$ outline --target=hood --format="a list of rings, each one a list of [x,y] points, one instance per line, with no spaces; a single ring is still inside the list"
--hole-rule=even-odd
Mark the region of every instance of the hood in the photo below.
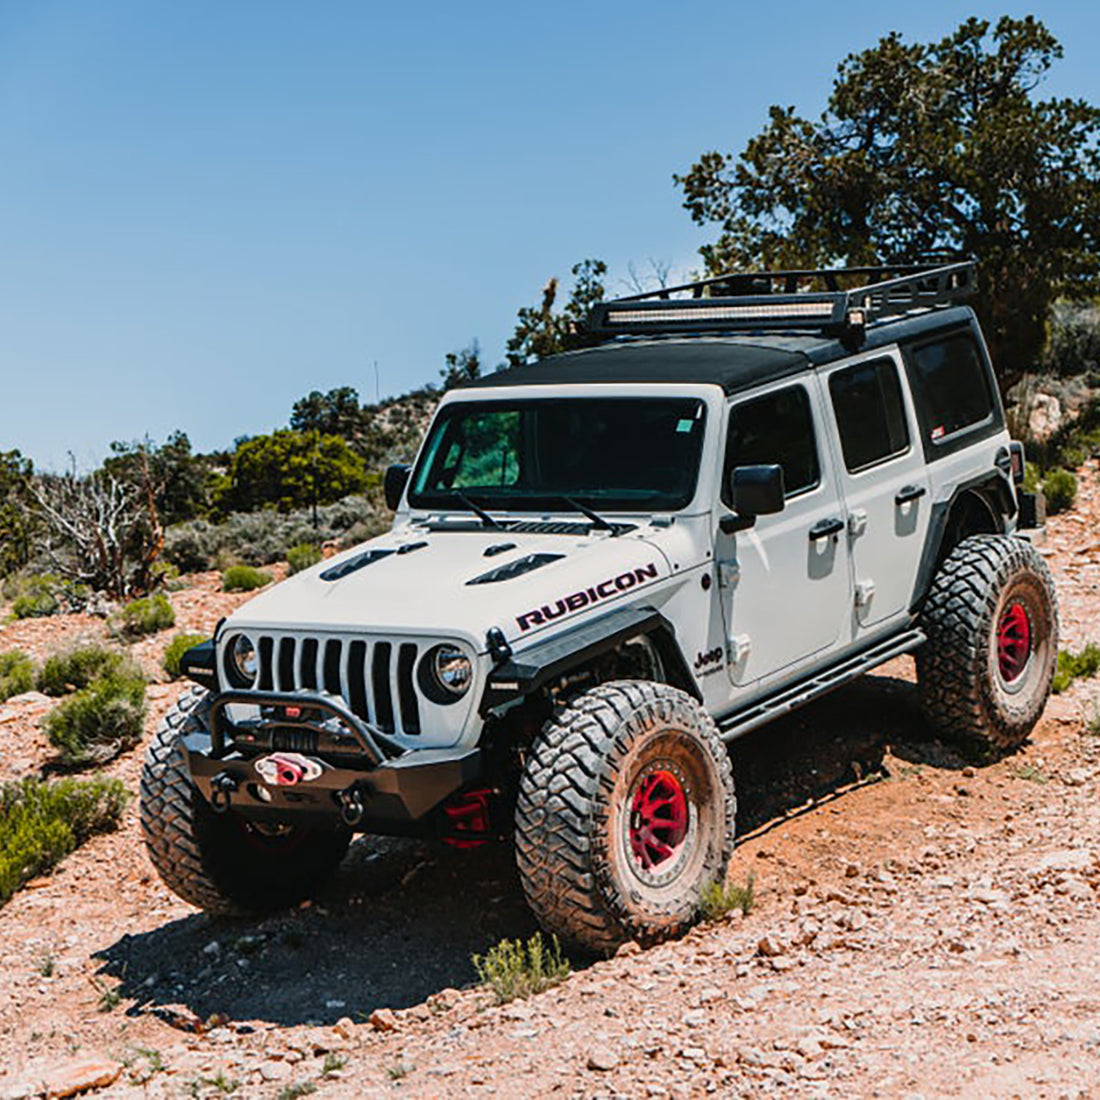
[[[257,596],[229,618],[233,626],[277,630],[338,631],[464,638],[483,651],[487,629],[498,626],[509,641],[524,639],[557,622],[626,599],[672,575],[672,569],[661,544],[671,532],[650,526],[613,537],[603,530],[586,534],[520,533],[464,525],[466,529],[434,530],[407,525],[327,560]]]

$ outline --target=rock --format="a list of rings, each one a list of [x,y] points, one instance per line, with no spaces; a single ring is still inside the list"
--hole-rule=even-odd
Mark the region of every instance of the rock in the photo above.
[[[788,970],[795,966],[795,960],[786,955],[780,955],[775,957],[771,958],[770,962],[773,969],[780,972]]]
[[[348,1017],[342,1017],[333,1025],[333,1029],[337,1035],[346,1040],[350,1040],[354,1032],[354,1022]]]
[[[259,1070],[262,1079],[267,1082],[274,1082],[284,1080],[290,1076],[292,1067],[285,1062],[272,1060],[264,1062],[260,1065]]]
[[[51,1099],[71,1097],[93,1089],[105,1088],[113,1084],[121,1075],[123,1068],[121,1063],[104,1059],[85,1059],[72,1062],[47,1072],[44,1080],[46,1096]]]
[[[445,1011],[455,1007],[462,1002],[462,994],[459,990],[452,988],[446,988],[431,995],[428,999],[429,1006],[439,1011]]]
[[[1031,437],[1041,442],[1051,436],[1063,423],[1064,415],[1061,403],[1055,395],[1039,392],[1030,396],[1031,408],[1028,414],[1028,429]]]
[[[848,863],[845,867],[845,877],[850,878],[858,877],[860,870],[858,864],[852,863]]]
[[[684,1025],[691,1028],[705,1027],[708,1022],[708,1013],[703,1008],[690,1010],[682,1015],[681,1020]]]
[[[628,941],[619,947],[615,953],[616,957],[628,957],[636,955],[640,953],[642,949],[640,945],[635,941]]]
[[[389,1032],[396,1031],[399,1025],[396,1015],[392,1009],[386,1008],[378,1008],[373,1011],[370,1016],[368,1021],[375,1030],[382,1032]]]
[[[767,957],[775,957],[783,954],[784,950],[784,946],[780,940],[774,934],[767,934],[758,941],[757,948],[758,954]]]
[[[596,1046],[589,1051],[586,1062],[587,1068],[591,1070],[602,1072],[610,1071],[616,1068],[619,1064],[620,1059],[616,1052],[605,1046]]]
[[[407,1011],[407,1015],[412,1019],[419,1022],[424,1022],[430,1020],[432,1015],[431,1011],[427,1004],[423,1003],[412,1006]]]
[[[1080,872],[1090,870],[1093,864],[1092,852],[1087,849],[1067,849],[1052,852],[1043,857],[1033,864],[1030,869],[1032,874],[1040,874],[1058,871]]]

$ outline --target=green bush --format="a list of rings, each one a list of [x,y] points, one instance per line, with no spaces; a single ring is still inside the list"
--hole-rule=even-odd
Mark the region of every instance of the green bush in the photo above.
[[[140,675],[136,665],[132,664],[124,653],[96,643],[87,643],[49,656],[37,675],[36,684],[38,690],[52,696],[60,696],[86,688],[96,679],[109,674],[115,674],[127,669]]]
[[[3,586],[3,595],[12,601],[12,616],[17,619],[50,616],[56,614],[83,611],[91,596],[91,590],[85,585],[66,580],[53,574],[17,574],[5,579]]]
[[[116,617],[115,623],[118,630],[127,637],[136,637],[157,632],[172,627],[175,623],[175,612],[167,596],[161,592],[150,596],[132,601],[121,608]]]
[[[541,933],[536,933],[525,943],[521,940],[512,941],[505,939],[490,949],[485,956],[473,955],[472,962],[482,984],[493,991],[498,1004],[505,1004],[517,998],[526,998],[560,983],[571,974],[571,966],[568,960],[562,958],[559,944],[555,936],[549,946],[543,940]]]
[[[130,795],[119,780],[100,778],[85,780],[70,778],[49,782],[36,778],[0,784],[0,906],[7,902],[17,889],[32,878],[47,871],[94,834],[117,828]]]
[[[288,564],[288,576],[302,571],[318,563],[323,559],[323,554],[318,546],[310,544],[301,544],[290,548],[285,556]]]
[[[21,650],[12,650],[0,654],[0,702],[33,689],[35,681],[35,670],[33,661],[27,653]]]
[[[733,910],[738,909],[747,916],[755,903],[755,873],[750,871],[744,886],[728,885],[721,882],[710,883],[703,891],[700,901],[700,916],[707,921],[715,921],[724,917]]]
[[[58,749],[62,762],[69,765],[79,765],[107,760],[139,743],[143,733],[146,710],[144,678],[129,668],[100,675],[87,687],[68,698],[46,715],[43,725],[50,743]]]
[[[222,555],[247,565],[262,566],[281,560],[288,546],[335,541],[344,549],[386,530],[389,524],[378,509],[364,496],[355,496],[317,509],[316,526],[311,508],[283,514],[270,510],[232,514],[221,524],[199,519],[175,525],[166,531],[164,556],[186,573],[214,569]]]
[[[1077,480],[1074,474],[1064,469],[1056,469],[1049,472],[1043,480],[1042,485],[1043,491],[1046,498],[1048,514],[1056,514],[1072,507],[1075,501],[1077,488]]]
[[[1067,649],[1059,650],[1056,669],[1052,685],[1052,690],[1056,695],[1066,690],[1075,679],[1093,677],[1100,669],[1100,647],[1094,643],[1088,643],[1083,650],[1075,654]]]
[[[265,571],[246,565],[238,565],[228,568],[223,574],[223,590],[227,592],[246,592],[260,588],[271,582],[271,575]]]
[[[201,634],[187,633],[179,633],[174,636],[165,651],[162,661],[162,666],[171,678],[176,679],[180,674],[180,664],[183,656],[188,650],[208,640],[207,636]]]

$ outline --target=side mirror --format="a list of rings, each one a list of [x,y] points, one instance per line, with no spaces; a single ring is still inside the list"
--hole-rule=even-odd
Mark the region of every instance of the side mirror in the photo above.
[[[387,467],[384,476],[383,483],[384,495],[387,506],[391,511],[396,511],[399,505],[410,475],[410,466],[400,464]]]
[[[729,486],[733,512],[720,518],[719,526],[724,533],[731,534],[751,528],[755,523],[757,516],[781,512],[785,506],[785,491],[782,467],[778,465],[755,465],[734,468],[731,472]]]

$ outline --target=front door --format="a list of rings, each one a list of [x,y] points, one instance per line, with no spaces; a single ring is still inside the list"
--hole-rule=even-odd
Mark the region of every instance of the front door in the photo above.
[[[758,517],[752,528],[732,534],[716,533],[716,559],[727,634],[728,674],[739,688],[814,659],[848,637],[851,629],[851,588],[846,533],[847,520],[828,447],[822,441],[819,395],[812,381],[782,385],[762,395],[735,402],[730,409],[722,484],[723,500],[729,506],[729,472],[738,465],[779,464],[784,472],[786,506],[780,513]]]

